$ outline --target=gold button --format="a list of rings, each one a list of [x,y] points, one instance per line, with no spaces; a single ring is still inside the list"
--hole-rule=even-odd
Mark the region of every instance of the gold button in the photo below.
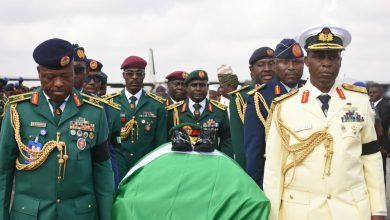
[[[332,198],[331,194],[328,194],[327,197],[327,199],[331,199]]]
[[[291,195],[289,196],[291,200],[292,199],[295,198]]]
[[[56,203],[60,203],[61,201],[62,200],[58,199],[57,198]]]

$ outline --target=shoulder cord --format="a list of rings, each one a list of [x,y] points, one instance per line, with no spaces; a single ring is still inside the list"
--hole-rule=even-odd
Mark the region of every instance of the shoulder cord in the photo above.
[[[243,100],[243,99],[240,93],[237,93],[237,98],[236,96],[235,102],[237,107],[237,111],[240,119],[241,119],[242,123],[244,123],[244,118],[247,104],[246,106],[246,104]]]
[[[11,114],[11,123],[14,130],[15,136],[15,140],[18,146],[20,153],[29,163],[25,164],[20,163],[18,157],[16,160],[16,168],[19,170],[33,170],[37,168],[43,164],[47,159],[49,155],[56,147],[59,152],[58,159],[59,168],[58,177],[58,182],[62,178],[63,180],[65,176],[66,162],[69,158],[67,154],[66,145],[64,141],[59,141],[60,137],[60,133],[58,132],[56,141],[52,140],[45,143],[41,151],[34,151],[22,143],[20,133],[20,119],[16,108],[17,104],[12,104],[10,108]],[[25,155],[25,151],[29,155],[33,156],[35,158],[31,158]]]
[[[295,171],[295,167],[301,163],[314,149],[316,147],[323,143],[326,151],[325,156],[325,162],[324,171],[323,175],[330,175],[331,163],[333,152],[333,137],[329,133],[326,128],[322,130],[315,132],[306,138],[301,138],[293,132],[284,124],[280,116],[281,109],[281,105],[277,103],[276,107],[276,121],[277,119],[276,127],[279,134],[281,138],[282,146],[286,149],[288,153],[293,155],[294,159],[291,163],[286,164],[286,161],[284,161],[283,173],[285,175],[290,168],[294,168],[294,172],[293,176],[291,180],[287,185],[291,183],[294,178]],[[294,137],[299,142],[290,146],[289,139],[290,135]]]
[[[134,126],[136,130],[137,142],[138,140],[138,133],[139,129],[138,128],[138,124],[134,115],[131,120],[126,123],[124,127],[122,127],[120,137],[121,135],[121,140],[124,140],[129,136],[130,132],[132,133],[131,138],[131,142],[134,143]]]
[[[256,92],[254,95],[254,102],[257,115],[260,121],[263,123],[264,127],[266,127],[266,120],[262,114],[261,111],[259,103],[259,99],[265,108],[268,113],[269,111],[269,109],[264,98],[260,93]]]

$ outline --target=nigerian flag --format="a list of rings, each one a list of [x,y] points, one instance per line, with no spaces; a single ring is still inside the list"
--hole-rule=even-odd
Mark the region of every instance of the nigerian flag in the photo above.
[[[130,170],[119,186],[113,207],[112,218],[120,220],[126,219],[163,220],[167,219],[174,220],[206,220],[219,219],[223,220],[236,219],[267,219],[270,209],[269,201],[253,180],[232,160],[218,151],[211,153],[202,153],[192,152],[188,153],[171,151],[171,143],[167,143],[146,156],[135,166]]]

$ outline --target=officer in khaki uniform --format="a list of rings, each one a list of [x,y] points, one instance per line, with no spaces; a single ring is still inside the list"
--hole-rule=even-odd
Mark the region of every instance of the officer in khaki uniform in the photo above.
[[[41,84],[37,91],[11,97],[4,119],[3,128],[0,134],[0,205],[0,219],[109,219],[113,199],[114,187],[113,178],[107,145],[108,126],[102,106],[84,99],[83,95],[73,88],[73,47],[69,42],[59,39],[50,39],[40,44],[34,51],[33,56],[35,61],[39,64],[37,68]],[[15,183],[15,192],[11,210],[10,201],[13,179]]]
[[[246,104],[248,95],[247,93],[255,89],[259,88],[261,84],[269,82],[272,78],[275,72],[274,61],[274,52],[271,48],[267,47],[262,47],[255,50],[251,56],[249,60],[249,68],[251,72],[252,83],[249,85],[245,85],[236,90],[229,93],[230,97],[231,96],[229,104],[230,118],[230,128],[232,136],[231,138],[236,162],[244,169],[246,168],[246,164],[244,148],[244,127],[243,127]]]
[[[206,72],[202,70],[195,70],[190,73],[184,82],[186,87],[188,98],[184,101],[179,102],[166,107],[168,111],[168,130],[174,126],[183,123],[191,123],[199,125],[205,130],[211,131],[215,134],[214,143],[214,148],[219,150],[231,157],[233,157],[233,150],[232,150],[228,117],[226,109],[227,107],[216,101],[206,99],[208,88],[208,77]]]
[[[142,88],[145,73],[146,61],[140,57],[136,56],[130,56],[124,60],[120,69],[124,69],[122,74],[127,87],[120,92],[108,95],[104,97],[109,103],[116,103],[120,105],[120,110],[110,108],[110,114],[113,122],[111,143],[113,144],[117,159],[120,180],[122,179],[130,168],[142,157],[154,149],[167,141],[167,126],[166,111],[164,105],[165,100],[154,94],[145,92]]]
[[[308,51],[304,61],[310,72],[310,78],[304,86],[275,99],[272,109],[272,120],[267,138],[266,157],[264,179],[264,191],[271,203],[270,219],[313,219],[317,220],[326,219],[383,219],[387,212],[386,207],[385,191],[381,157],[377,143],[374,125],[374,112],[371,108],[365,88],[337,82],[336,78],[341,66],[341,52],[350,42],[351,36],[347,30],[335,27],[322,27],[311,28],[303,32],[300,37],[300,43]]]

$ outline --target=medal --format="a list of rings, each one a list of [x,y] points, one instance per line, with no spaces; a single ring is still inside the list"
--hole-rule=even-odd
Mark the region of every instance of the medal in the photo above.
[[[85,139],[81,138],[80,137],[77,141],[77,146],[80,150],[84,150],[86,145],[86,143]]]
[[[92,139],[94,138],[94,133],[92,132],[90,133],[89,134],[89,138]]]
[[[125,124],[126,120],[125,114],[120,114],[120,120],[123,124],[124,122]]]
[[[76,135],[76,131],[72,129],[71,131],[70,129],[70,133],[72,136]]]
[[[45,129],[41,129],[40,131],[40,135],[43,136],[44,136],[48,133],[47,132]]]
[[[83,132],[80,130],[77,131],[77,136],[80,137],[82,136]]]
[[[151,125],[150,124],[146,124],[145,126],[145,130],[148,131],[152,130],[151,129]]]
[[[83,135],[83,137],[84,139],[88,138],[88,132],[84,132]]]

